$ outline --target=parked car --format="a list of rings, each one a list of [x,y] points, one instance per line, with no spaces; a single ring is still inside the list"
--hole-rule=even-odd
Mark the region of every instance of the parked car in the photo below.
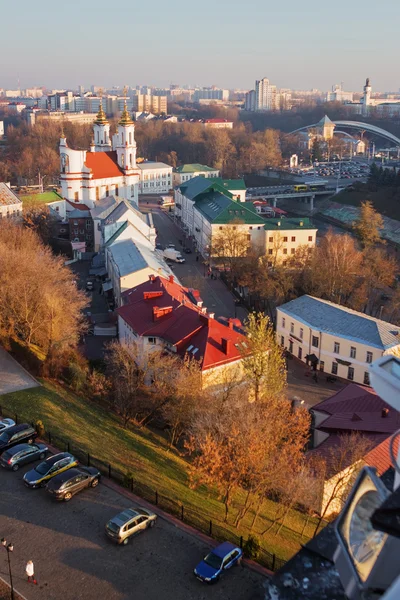
[[[91,467],[82,467],[78,468],[71,468],[64,472],[57,475],[50,480],[47,485],[47,491],[57,500],[69,501],[72,497],[72,496],[86,488],[91,487],[97,487],[101,477],[101,473],[98,469]]]
[[[154,526],[157,518],[157,515],[146,509],[139,507],[126,509],[111,519],[107,524],[105,529],[107,536],[117,543],[126,545],[128,542],[130,537],[146,529]]]
[[[94,282],[92,280],[88,280],[86,283],[86,291],[93,291],[94,287]]]
[[[17,423],[11,419],[7,418],[2,418],[4,419],[0,419],[0,432],[3,431],[3,430],[13,426]]]
[[[168,248],[175,249],[175,244],[173,243],[169,243],[167,247]]]
[[[215,548],[198,564],[194,570],[194,574],[200,581],[210,583],[216,582],[224,571],[236,564],[241,564],[243,552],[240,548],[229,542],[224,542]]]
[[[6,428],[0,434],[0,454],[10,448],[22,443],[26,442],[30,444],[35,440],[37,436],[37,432],[35,431],[34,427],[26,423],[16,425]]]
[[[39,443],[34,443],[30,444],[19,444],[2,453],[0,463],[3,468],[10,469],[16,472],[22,465],[39,460],[44,460],[48,452],[48,448],[45,444]]]
[[[192,252],[191,248],[187,247],[183,249],[184,253],[189,254],[193,253]]]
[[[161,243],[156,243],[156,249],[161,250],[163,250],[163,247]]]
[[[54,455],[48,458],[33,469],[24,474],[23,480],[26,485],[31,488],[37,488],[45,485],[48,480],[62,472],[78,465],[78,460],[71,454],[66,452]]]

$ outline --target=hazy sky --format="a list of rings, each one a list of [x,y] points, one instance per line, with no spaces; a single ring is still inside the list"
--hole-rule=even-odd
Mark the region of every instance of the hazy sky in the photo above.
[[[400,2],[393,0],[336,0],[330,3],[318,0],[203,0],[195,2],[185,0],[113,1],[97,0],[69,0],[61,3],[29,0],[1,0],[0,5],[1,25],[0,46],[0,87],[15,88],[19,79],[22,88],[37,85],[56,88],[98,85],[104,86],[141,84],[168,86],[171,82],[243,88],[254,87],[254,79],[266,77],[279,86],[300,89],[318,88],[326,90],[333,84],[343,81],[346,90],[360,90],[369,75],[374,90],[398,90],[400,86],[398,59],[400,52]]]

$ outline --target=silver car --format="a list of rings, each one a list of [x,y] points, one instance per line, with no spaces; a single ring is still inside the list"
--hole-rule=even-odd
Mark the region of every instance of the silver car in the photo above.
[[[6,429],[15,425],[16,424],[12,419],[6,418],[0,418],[0,432]]]
[[[126,545],[128,542],[130,537],[144,530],[154,526],[157,518],[157,515],[146,509],[139,507],[126,509],[112,518],[107,524],[105,530],[108,537],[117,543]]]

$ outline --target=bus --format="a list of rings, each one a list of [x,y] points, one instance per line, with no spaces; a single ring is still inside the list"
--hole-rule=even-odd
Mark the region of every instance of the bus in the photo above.
[[[297,185],[294,185],[293,188],[295,192],[306,192],[308,189],[307,185],[301,184]]]

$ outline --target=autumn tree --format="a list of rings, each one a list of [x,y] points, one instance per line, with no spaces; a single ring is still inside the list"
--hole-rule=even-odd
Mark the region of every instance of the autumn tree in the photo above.
[[[239,271],[239,267],[241,262],[248,252],[250,247],[248,232],[242,229],[243,221],[237,218],[232,220],[229,224],[223,227],[217,234],[213,235],[211,247],[211,256],[221,262],[225,268],[229,268],[232,278],[236,277]]]
[[[277,343],[274,331],[268,317],[260,313],[251,313],[245,325],[246,335],[246,341],[242,342],[239,347],[242,358],[242,364],[245,378],[251,391],[251,397],[257,404],[268,401],[282,393],[287,383],[285,361],[281,348]]]
[[[323,498],[323,505],[319,520],[315,530],[314,534],[315,536],[323,520],[333,507],[341,506],[345,501],[358,474],[364,463],[363,459],[372,446],[371,441],[367,438],[358,432],[352,432],[339,435],[339,442],[329,448],[325,457],[325,470],[321,472],[324,482],[329,484]]]
[[[44,204],[38,203],[34,201],[30,201],[24,202],[24,208],[22,218],[22,222],[24,226],[36,232],[43,243],[48,244],[52,238],[56,235],[55,226],[57,222],[57,219],[55,215],[51,213],[49,207]]]
[[[380,232],[384,226],[383,217],[375,210],[371,201],[367,200],[361,203],[359,218],[354,223],[353,227],[356,234],[359,238],[363,246],[366,248],[373,246],[379,242],[382,242]]]

